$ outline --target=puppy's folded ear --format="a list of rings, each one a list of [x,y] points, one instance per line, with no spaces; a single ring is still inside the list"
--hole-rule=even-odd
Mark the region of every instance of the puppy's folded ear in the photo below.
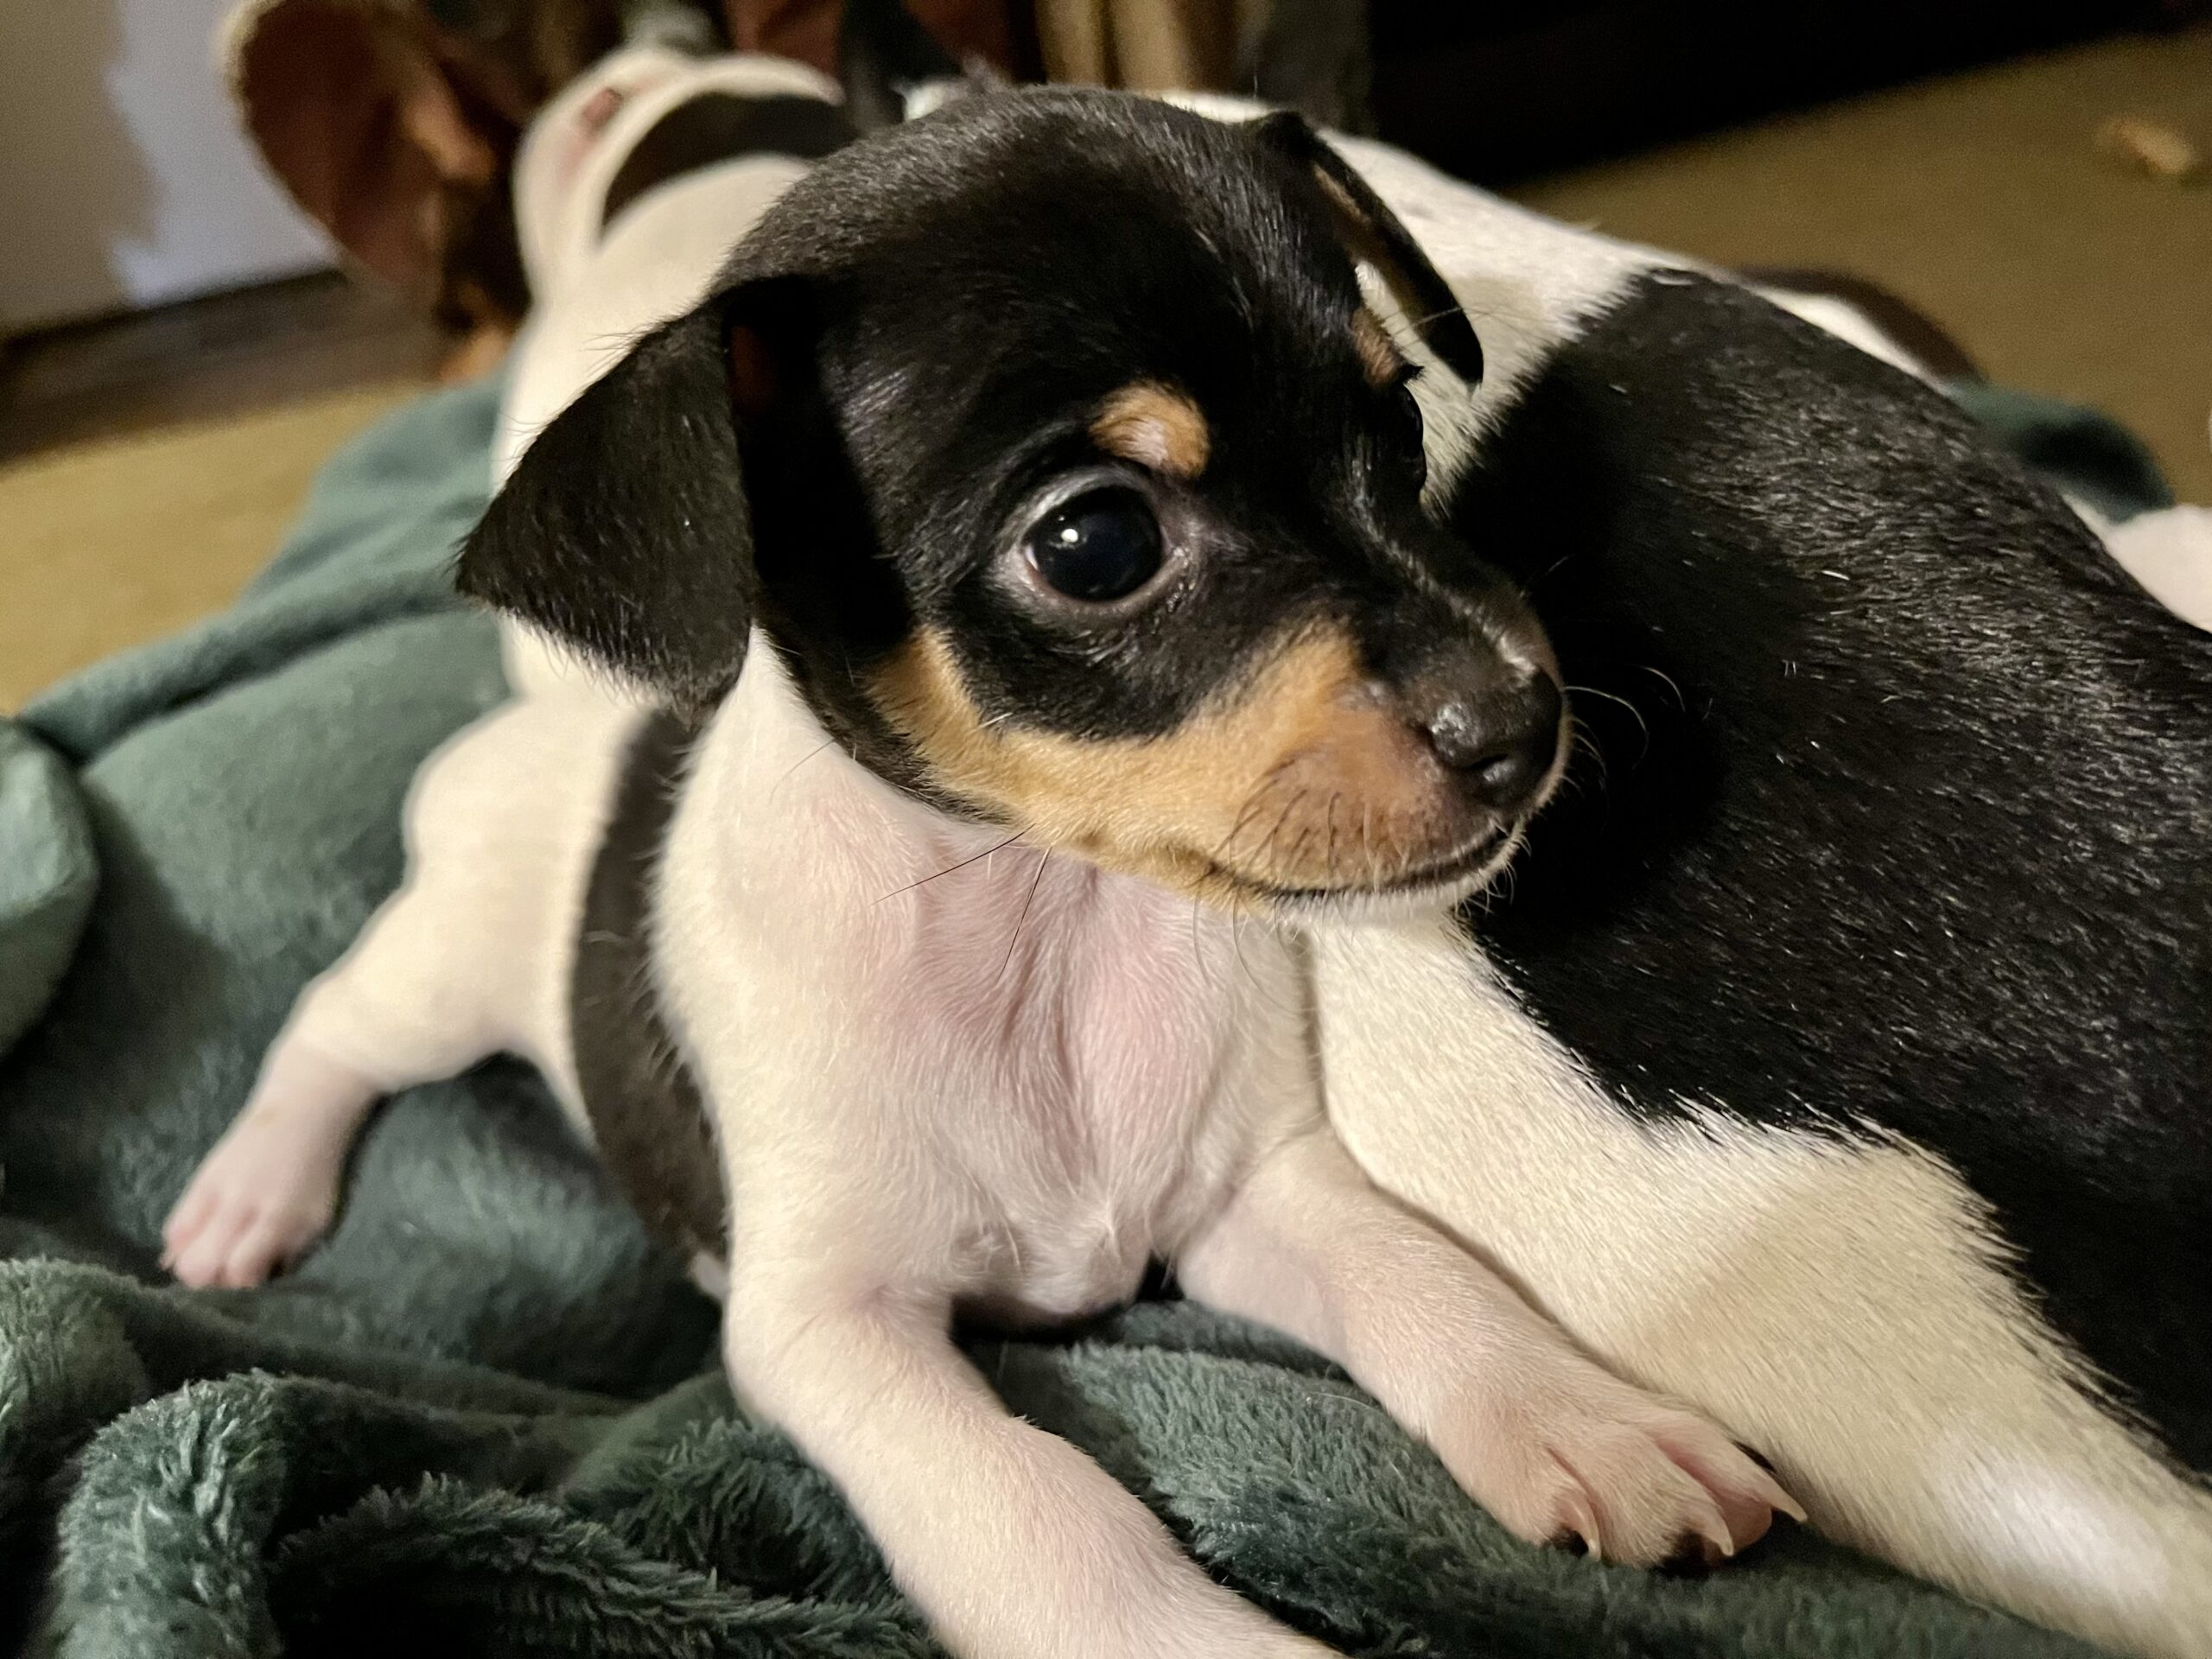
[[[1339,238],[1352,254],[1376,267],[1431,353],[1471,386],[1481,379],[1484,362],[1478,339],[1454,295],[1394,213],[1368,183],[1300,115],[1285,111],[1249,122],[1249,129],[1262,145],[1311,175],[1335,219]]]
[[[537,436],[464,546],[456,573],[461,591],[527,621],[681,708],[701,710],[718,701],[737,680],[759,600],[752,509],[743,474],[741,429],[766,413],[778,397],[783,352],[776,321],[789,307],[766,303],[758,286],[714,297],[692,312],[652,330]]]

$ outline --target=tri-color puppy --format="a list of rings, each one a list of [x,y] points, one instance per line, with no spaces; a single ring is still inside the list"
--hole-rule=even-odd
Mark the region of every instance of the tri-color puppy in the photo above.
[[[1595,1365],[1475,1255],[1363,1177],[1325,1116],[1306,977],[1290,920],[1318,911],[1439,912],[1491,880],[1562,775],[1569,735],[1549,645],[1513,587],[1427,515],[1412,346],[1461,387],[1482,372],[1475,334],[1391,212],[1294,116],[1230,124],[1122,95],[1056,92],[976,97],[823,158],[736,244],[699,304],[651,330],[532,439],[461,561],[461,586],[645,689],[672,715],[551,682],[471,728],[426,765],[409,808],[410,874],[347,956],[303,994],[238,1122],[182,1202],[168,1232],[173,1265],[190,1282],[252,1282],[327,1222],[342,1148],[376,1097],[507,1050],[534,1059],[646,1213],[728,1274],[725,1353],[734,1383],[839,1484],[938,1633],[963,1656],[1287,1656],[1325,1652],[1211,1580],[1133,1496],[1078,1451],[1009,1415],[950,1340],[954,1314],[1057,1323],[1120,1302],[1163,1257],[1193,1298],[1283,1328],[1342,1363],[1513,1530],[1632,1562],[1734,1553],[1796,1504],[1724,1432]],[[701,172],[582,220],[611,251],[626,235],[734,233],[757,175]],[[609,330],[557,284],[525,353],[518,399]],[[1363,296],[1353,259],[1368,260],[1414,327],[1386,323]]]
[[[1534,219],[1378,145],[1339,146],[1413,234],[1483,336],[1479,385],[1430,348],[1372,266],[1362,277],[1426,426],[1426,505],[1539,601],[1580,732],[1571,771],[1506,883],[1461,913],[1351,925],[1303,901],[1329,1122],[1374,1180],[1478,1249],[1618,1373],[1691,1402],[1770,1454],[1822,1529],[1972,1593],[2133,1651],[2181,1656],[2212,1646],[2212,1506],[2206,1498],[2212,1151],[2200,1103],[2212,1052],[2210,645],[2145,600],[2070,514],[1910,376],[1911,353],[1833,315],[1869,356],[1683,263]],[[419,845],[475,839],[486,870],[524,801],[542,853],[494,893],[449,883],[456,922],[504,903],[508,923],[395,948],[391,982],[534,1009],[528,1021],[454,1036],[410,993],[376,1018],[415,1021],[424,1065],[451,1070],[493,1046],[536,1052],[569,1100],[578,1097],[567,1022],[582,896],[610,810],[636,716],[522,706],[431,768],[414,808]],[[552,289],[514,386],[506,457],[606,364],[606,339],[693,303],[734,231],[800,168],[762,160],[659,186],[599,234],[620,143],[572,198],[575,280]],[[774,802],[884,723],[893,738],[863,757],[944,755],[889,799],[949,776],[945,804],[991,816],[990,778],[1093,787],[1055,744],[1057,648],[988,676],[989,652],[953,671],[973,709],[938,721],[905,633],[855,699],[806,681],[808,652],[755,653],[738,688],[823,726]],[[317,1083],[312,1046],[287,1040],[262,1092],[178,1217],[188,1276],[253,1278],[327,1220],[339,1155],[380,1076],[372,1050]],[[883,904],[907,926],[992,929],[1012,972],[1050,966],[1028,952],[1078,866],[1034,851],[1071,826],[1049,817],[1032,834]],[[1191,392],[1200,419],[1146,423],[1147,490],[1245,488],[1224,435],[1255,416],[1336,423],[1339,447],[1370,429],[1376,390],[1338,367],[1268,408]],[[963,393],[993,355],[990,311],[1036,285],[990,288],[982,260],[974,296],[941,302],[955,361],[944,381],[887,382],[855,409],[848,465],[895,461],[880,433],[922,394],[933,441],[966,441]],[[2179,607],[2212,590],[2212,549],[2201,509],[2099,527],[2111,552]],[[1119,245],[1082,196],[1025,220],[1020,252],[1094,236],[1101,270],[1143,285],[1154,228]],[[969,549],[967,522],[925,523],[925,469],[823,544],[925,535],[934,548]],[[812,849],[787,848],[746,878],[793,941],[817,937]],[[1242,836],[1290,865],[1345,857],[1341,807],[1304,840],[1282,800]],[[796,637],[792,570],[772,577],[775,507],[752,468],[767,638]],[[781,940],[795,1027],[817,1032],[860,992],[804,976],[812,953]],[[663,1158],[662,1207],[713,1205],[701,1153]],[[1214,653],[1231,709],[1238,640],[1196,639],[1204,609],[1165,612],[1178,650]],[[613,646],[651,641],[669,607],[615,606]],[[734,1029],[735,1001],[666,1020],[687,1045]],[[1103,652],[1081,683],[1115,693],[1152,659]],[[1082,755],[1194,751],[1084,727]],[[1093,275],[1074,281],[1066,338],[1093,346]],[[1175,795],[1202,810],[1259,738]],[[1171,314],[1213,288],[1160,254]],[[677,591],[710,646],[725,594]],[[519,683],[558,687],[564,671],[524,640]],[[1338,476],[1286,441],[1287,488]],[[1196,480],[1177,480],[1168,439],[1204,430]],[[945,615],[966,581],[948,563],[917,615]],[[641,786],[617,828],[649,842],[654,796]],[[1268,928],[1246,925],[1242,955],[1281,973]],[[1012,164],[971,181],[982,195],[1039,180]],[[1023,635],[1021,613],[994,607],[960,620]],[[1113,795],[1116,848],[1151,821]],[[686,482],[666,491],[677,513],[717,506]],[[711,423],[699,478],[728,476]],[[1043,1049],[1064,1068],[1097,1051],[1061,1041]],[[651,420],[608,454],[663,443]],[[658,122],[657,91],[616,118]],[[643,901],[615,880],[613,915]]]

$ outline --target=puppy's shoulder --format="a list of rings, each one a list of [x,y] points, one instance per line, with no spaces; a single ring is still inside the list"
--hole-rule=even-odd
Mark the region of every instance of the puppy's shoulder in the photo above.
[[[405,820],[410,860],[449,861],[456,857],[511,857],[533,845],[580,849],[594,841],[610,811],[628,753],[650,713],[575,685],[510,700],[467,726],[432,753],[417,772],[406,804]]]

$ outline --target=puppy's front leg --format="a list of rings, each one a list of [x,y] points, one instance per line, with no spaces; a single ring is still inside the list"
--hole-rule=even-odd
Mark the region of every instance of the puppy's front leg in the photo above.
[[[941,1300],[805,1274],[748,1275],[741,1268],[726,1317],[726,1353],[734,1382],[752,1406],[785,1430],[842,1491],[940,1638],[963,1659],[1324,1659],[1332,1650],[1295,1634],[1209,1579],[1138,1500],[1073,1445],[1012,1416],[949,1339],[949,1307]]]
[[[1326,1125],[1316,1121],[1263,1156],[1222,1214],[1179,1255],[1179,1275],[1189,1294],[1209,1305],[1269,1323],[1335,1358],[1401,1422],[1432,1446],[1462,1486],[1516,1535],[1537,1542],[1578,1534],[1594,1554],[1618,1562],[1656,1565],[1698,1541],[1709,1558],[1728,1555],[1764,1534],[1776,1508],[1802,1516],[1795,1502],[1713,1423],[1617,1379],[1577,1350],[1495,1273],[1370,1184]]]

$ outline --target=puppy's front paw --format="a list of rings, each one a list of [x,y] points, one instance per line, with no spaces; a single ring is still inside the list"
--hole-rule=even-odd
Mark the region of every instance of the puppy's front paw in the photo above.
[[[307,1126],[248,1113],[238,1120],[205,1159],[164,1225],[162,1264],[187,1286],[245,1287],[258,1284],[306,1250],[327,1230],[335,1212],[341,1163]]]
[[[1563,1542],[1579,1537],[1594,1557],[1621,1564],[1654,1567],[1694,1554],[1714,1565],[1764,1535],[1777,1510],[1802,1521],[1802,1507],[1766,1471],[1710,1421],[1616,1379],[1579,1355],[1565,1354],[1509,1385],[1478,1385],[1436,1438],[1440,1452],[1460,1484],[1511,1532],[1531,1542]]]

